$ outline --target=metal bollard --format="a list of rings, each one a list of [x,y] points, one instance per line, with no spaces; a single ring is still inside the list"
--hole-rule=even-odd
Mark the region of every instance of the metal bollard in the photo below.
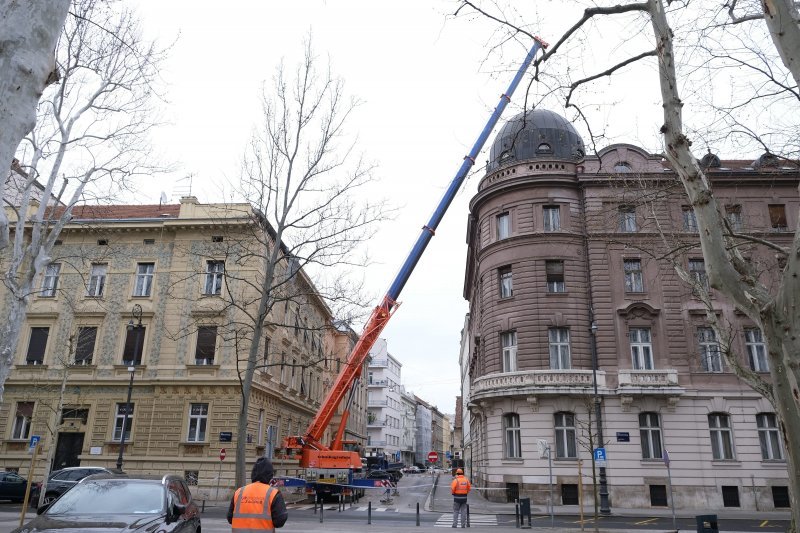
[[[371,516],[372,510],[371,501],[369,501],[368,504],[368,524],[371,524]]]
[[[318,498],[316,494],[314,494],[314,512],[315,516],[317,514],[317,510]]]
[[[420,525],[420,517],[419,502],[417,502],[416,505],[416,526],[419,527]]]
[[[205,511],[205,498],[204,500],[203,498],[202,503],[201,513],[204,513]]]
[[[320,505],[320,517],[319,522],[322,523],[323,523],[324,504],[321,500]]]
[[[470,522],[470,509],[469,504],[466,504],[467,516],[467,520],[466,527],[471,527]]]
[[[517,499],[515,502],[515,526],[516,528],[520,528],[520,507],[519,502]]]
[[[343,509],[343,494],[340,492],[338,495],[338,499],[337,512],[341,512]]]

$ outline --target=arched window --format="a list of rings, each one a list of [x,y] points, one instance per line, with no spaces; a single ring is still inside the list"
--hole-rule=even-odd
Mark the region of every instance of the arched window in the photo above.
[[[624,161],[619,161],[621,162],[617,162],[614,166],[614,172],[619,173],[630,173],[632,170],[630,164]]]
[[[522,458],[521,447],[521,439],[519,415],[515,413],[508,413],[503,415],[504,445],[504,458]]]
[[[549,154],[553,153],[553,151],[551,145],[547,143],[540,143],[537,148],[536,152],[539,154]]]

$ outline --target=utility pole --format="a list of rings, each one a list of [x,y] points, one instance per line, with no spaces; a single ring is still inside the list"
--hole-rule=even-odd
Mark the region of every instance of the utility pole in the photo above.
[[[597,374],[598,366],[598,357],[596,343],[596,336],[597,326],[594,320],[593,310],[591,313],[590,340],[590,344],[592,360],[592,368],[594,395],[593,399],[594,403],[597,426],[598,442],[598,447],[604,447],[604,442],[602,420],[601,400],[598,394]],[[600,513],[606,515],[610,514],[609,497],[607,483],[606,468],[602,463],[599,469],[599,481]]]

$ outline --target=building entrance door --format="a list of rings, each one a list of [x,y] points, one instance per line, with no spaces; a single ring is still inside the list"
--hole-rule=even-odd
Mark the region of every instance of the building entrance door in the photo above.
[[[68,467],[80,466],[79,454],[81,455],[85,433],[71,432],[69,433],[58,433],[57,444],[52,469],[56,470]]]

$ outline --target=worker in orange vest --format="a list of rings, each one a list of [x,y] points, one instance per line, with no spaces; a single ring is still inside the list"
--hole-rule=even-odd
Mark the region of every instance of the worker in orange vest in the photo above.
[[[461,516],[461,528],[466,527],[467,502],[468,494],[471,489],[471,482],[465,477],[462,468],[456,469],[456,476],[451,483],[451,492],[454,498],[453,517],[453,522],[452,527],[456,529],[459,515]]]
[[[249,533],[267,531],[273,532],[284,525],[288,517],[288,512],[282,495],[278,489],[270,485],[274,472],[272,464],[268,458],[260,457],[256,462],[252,470],[251,477],[252,483],[237,489],[231,501],[226,519],[232,526],[232,533]]]

